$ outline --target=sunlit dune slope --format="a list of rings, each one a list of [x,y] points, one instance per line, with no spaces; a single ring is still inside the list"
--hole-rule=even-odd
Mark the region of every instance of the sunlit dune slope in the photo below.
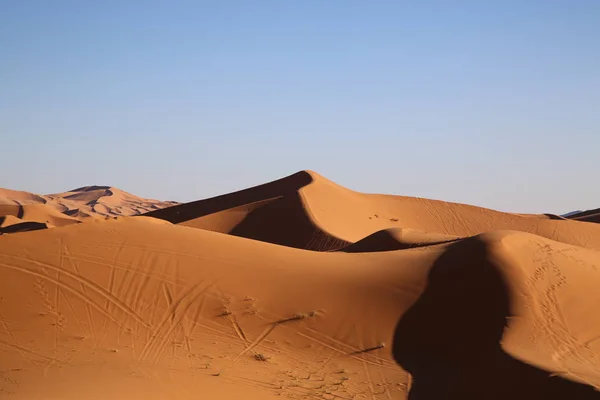
[[[34,204],[45,204],[48,200],[42,196],[27,192],[8,189],[4,189],[0,188],[0,205],[11,205]]]

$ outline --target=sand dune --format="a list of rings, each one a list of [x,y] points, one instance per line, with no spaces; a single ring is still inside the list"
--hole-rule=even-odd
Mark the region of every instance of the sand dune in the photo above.
[[[23,232],[41,229],[45,229],[52,226],[48,223],[44,223],[29,221],[25,221],[15,216],[11,215],[8,215],[0,217],[0,234]]]
[[[388,251],[401,250],[426,246],[448,243],[458,240],[460,237],[435,233],[430,233],[422,232],[410,229],[393,228],[376,232],[340,250],[349,253],[358,253]]]
[[[288,177],[262,185],[225,195],[150,212],[145,215],[166,220],[176,224],[230,234],[236,236],[297,248],[323,251],[342,248],[351,243],[323,229],[312,216],[302,196],[303,189],[314,182],[313,174],[303,171]]]
[[[540,216],[508,214],[464,205],[406,197],[362,194],[341,187],[312,172],[302,172],[276,182],[215,198],[181,205],[135,217],[80,218],[87,222],[0,237],[0,398],[29,399],[275,399],[433,399],[466,400],[599,399],[600,381],[600,321],[597,310],[600,299],[600,225]],[[107,188],[96,187],[60,194],[62,200],[134,210],[124,195],[114,203],[102,200]],[[18,225],[22,218],[6,216],[0,227]],[[20,210],[28,206],[7,204]]]
[[[42,196],[27,192],[7,189],[0,189],[0,205],[11,205],[34,204],[38,203],[43,204],[47,203],[47,199]]]
[[[25,205],[0,205],[0,216],[13,216],[26,221],[50,224],[54,226],[63,226],[80,222],[78,220],[61,213],[47,204],[29,204]]]
[[[554,240],[579,246],[600,249],[600,227],[591,224],[583,225],[575,221],[550,218],[548,213],[538,216],[505,213],[474,206],[404,196],[376,195],[359,193],[340,186],[311,171],[303,171],[277,181],[225,195],[150,212],[145,215],[167,220],[173,223],[200,228],[287,246],[318,251],[328,251],[341,249],[379,231],[397,228],[406,228],[423,232],[463,237],[495,230],[515,230],[532,233]]]
[[[487,399],[596,399],[600,395],[591,386],[598,386],[599,372],[597,358],[600,348],[596,342],[600,328],[594,304],[598,304],[600,296],[596,290],[599,276],[594,264],[598,259],[597,252],[566,245],[520,232],[495,232],[450,244],[429,270],[428,285],[417,301],[401,318],[396,328],[393,350],[397,361],[415,378],[411,393],[414,398]],[[580,296],[582,289],[587,296]]]
[[[47,195],[39,195],[27,192],[4,189],[0,189],[0,216],[14,216],[32,222],[54,226],[61,226],[92,218],[98,218],[103,219],[111,217],[139,215],[149,211],[171,206],[178,203],[154,200],[141,198],[115,188],[106,186],[89,186],[62,193]]]
[[[149,223],[141,219],[122,219],[3,237],[0,242],[1,306],[7,326],[0,337],[5,354],[0,362],[17,384],[5,386],[17,396],[34,397],[44,393],[65,399],[89,392],[112,399],[123,393],[137,393],[138,398],[196,398],[198,387],[209,398],[257,398],[335,395],[350,398],[405,398],[410,385],[414,393],[433,399],[441,385],[420,384],[435,381],[451,385],[451,393],[475,392],[481,397],[450,397],[446,398],[561,398],[574,392],[583,399],[596,395],[591,390],[561,377],[547,378],[552,373],[596,385],[600,384],[595,358],[600,352],[594,339],[600,335],[600,325],[595,320],[600,276],[594,266],[598,253],[522,233],[496,233],[451,244],[392,252],[355,254],[309,252],[186,227]],[[98,376],[115,383],[98,387]],[[589,291],[589,296],[573,296],[577,290]],[[413,375],[413,382],[395,360]],[[510,315],[508,328],[503,332],[505,318]],[[75,376],[78,383],[76,392],[72,384]],[[561,266],[559,275],[552,266]]]
[[[141,198],[113,187],[105,186],[89,186],[79,188],[68,192],[50,195],[48,196],[61,204],[76,204],[79,211],[88,214],[98,214],[104,216],[126,216],[139,215],[149,211],[171,206],[177,204],[176,202],[166,202],[155,200]],[[87,206],[82,208],[81,204]]]

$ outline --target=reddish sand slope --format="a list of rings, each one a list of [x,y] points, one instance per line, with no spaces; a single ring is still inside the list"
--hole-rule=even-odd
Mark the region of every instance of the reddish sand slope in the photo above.
[[[5,398],[101,399],[114,398],[141,399],[252,399],[291,398],[406,399],[409,389],[413,399],[597,399],[590,385],[600,385],[600,320],[596,309],[600,301],[600,253],[520,232],[495,232],[442,245],[378,253],[325,253],[311,252],[175,225],[154,223],[148,218],[126,218],[0,237],[0,345],[1,395]]]
[[[418,198],[399,196],[362,194],[340,186],[311,171],[303,171],[274,182],[225,195],[150,212],[146,215],[180,224],[292,247],[320,251],[341,249],[379,231],[395,228],[406,228],[428,233],[464,237],[494,230],[515,230],[532,233],[561,242],[600,250],[600,225],[584,224],[574,221],[551,218],[547,215],[536,216],[505,213],[472,206]]]
[[[48,195],[39,195],[26,192],[4,189],[0,189],[0,216],[14,216],[31,222],[55,226],[61,226],[85,220],[89,218],[100,218],[139,215],[149,211],[171,206],[178,203],[172,202],[165,202],[141,198],[115,188],[104,186],[89,186],[63,193]]]

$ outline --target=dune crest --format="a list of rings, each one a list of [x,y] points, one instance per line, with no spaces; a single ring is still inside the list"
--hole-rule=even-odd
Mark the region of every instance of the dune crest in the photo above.
[[[321,178],[313,172],[302,171],[287,177],[265,184],[224,195],[146,213],[145,215],[166,220],[175,224],[204,229],[295,248],[320,251],[339,249],[346,246],[350,243],[330,233],[314,219],[302,195],[304,188],[317,184]]]

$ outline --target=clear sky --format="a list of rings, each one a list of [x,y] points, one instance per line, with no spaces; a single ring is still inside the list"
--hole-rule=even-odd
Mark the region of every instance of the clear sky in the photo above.
[[[600,41],[600,0],[357,1],[345,0],[92,1],[0,0],[0,186],[46,194],[92,184],[115,186],[141,196],[182,201],[200,199],[275,179],[308,168],[354,190],[434,198],[517,212],[561,212],[600,207]]]

